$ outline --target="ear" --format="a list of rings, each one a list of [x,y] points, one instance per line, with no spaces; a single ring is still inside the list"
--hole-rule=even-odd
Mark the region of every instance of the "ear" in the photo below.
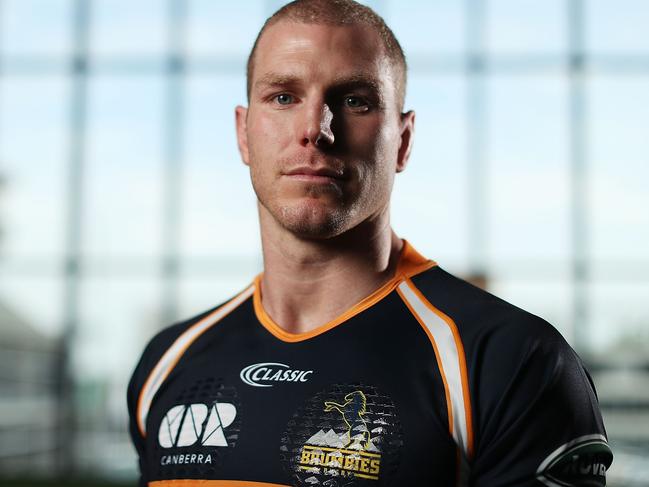
[[[401,172],[405,169],[411,152],[414,137],[415,111],[408,111],[408,112],[401,114],[400,127],[400,143],[398,151],[398,157],[397,161],[396,172]]]
[[[235,109],[235,113],[236,131],[238,147],[243,163],[249,166],[249,155],[247,131],[247,116],[248,108],[241,106],[237,106]]]

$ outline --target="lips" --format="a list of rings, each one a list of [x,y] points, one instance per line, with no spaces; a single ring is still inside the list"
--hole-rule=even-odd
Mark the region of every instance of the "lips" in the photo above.
[[[284,175],[293,180],[304,181],[315,183],[330,183],[344,180],[343,171],[336,170],[328,167],[316,167],[304,166],[302,167],[294,168],[284,173]]]

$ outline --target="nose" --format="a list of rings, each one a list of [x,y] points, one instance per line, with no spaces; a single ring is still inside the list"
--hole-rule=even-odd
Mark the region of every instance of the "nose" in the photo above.
[[[308,110],[302,140],[302,145],[306,146],[310,143],[319,148],[323,148],[334,144],[334,135],[331,128],[333,119],[333,114],[327,103],[313,107]]]

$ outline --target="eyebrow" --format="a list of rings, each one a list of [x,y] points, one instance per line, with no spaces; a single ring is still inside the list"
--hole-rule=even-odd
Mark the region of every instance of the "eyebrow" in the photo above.
[[[365,88],[369,89],[377,93],[381,93],[380,83],[375,78],[361,74],[347,76],[343,76],[335,78],[332,84],[332,89],[342,89]],[[298,76],[275,73],[267,73],[254,83],[254,87],[281,87],[299,84],[301,80]]]
[[[285,75],[274,73],[267,73],[255,82],[254,85],[255,87],[262,86],[284,86],[288,85],[297,84],[300,78],[292,75]]]

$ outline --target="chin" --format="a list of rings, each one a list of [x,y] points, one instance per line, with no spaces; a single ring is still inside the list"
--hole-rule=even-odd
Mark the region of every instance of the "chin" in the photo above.
[[[334,209],[316,202],[304,203],[292,206],[290,205],[281,207],[277,213],[273,212],[276,219],[283,228],[300,237],[312,239],[325,239],[334,237],[342,233],[348,228],[349,216],[347,211],[338,208]]]

